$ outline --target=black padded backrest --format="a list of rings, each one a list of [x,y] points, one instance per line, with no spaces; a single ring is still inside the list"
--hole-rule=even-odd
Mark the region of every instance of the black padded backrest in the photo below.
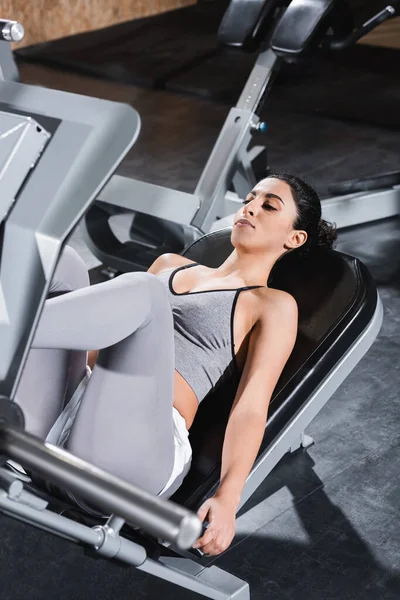
[[[324,41],[340,41],[346,38],[351,32],[353,28],[353,14],[345,0],[292,0],[283,16],[279,21],[271,39],[271,47],[278,56],[288,58],[302,55],[313,50]]]
[[[272,396],[263,443],[260,449],[261,454],[345,353],[369,323],[375,311],[377,300],[376,288],[368,272],[359,260],[335,251],[321,251],[303,259],[298,258],[295,252],[290,253],[279,261],[272,272],[269,285],[289,292],[295,297],[299,310],[299,324],[296,344]],[[212,494],[219,483],[221,453],[225,429],[230,409],[236,391],[233,381],[203,400],[190,431],[190,440],[193,450],[192,467],[183,484],[173,497],[175,501],[196,510],[203,501]],[[233,250],[230,240],[231,229],[227,228],[204,236],[192,244],[184,254],[189,258],[210,267],[218,267]]]
[[[271,33],[276,23],[276,18],[280,13],[288,4],[290,0],[231,0],[221,22],[218,33],[218,39],[222,44],[239,48],[246,50],[252,51],[258,48],[262,43],[267,41],[269,33]]]

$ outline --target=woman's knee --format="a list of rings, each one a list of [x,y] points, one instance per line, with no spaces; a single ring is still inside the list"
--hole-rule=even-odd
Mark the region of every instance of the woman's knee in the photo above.
[[[106,286],[108,291],[103,296],[105,307],[102,308],[116,313],[112,328],[112,341],[106,345],[111,346],[124,339],[155,322],[160,325],[166,321],[168,329],[172,327],[172,311],[165,286],[155,275],[141,272],[124,273],[117,278],[98,286]],[[106,348],[103,344],[98,348]]]
[[[156,275],[145,272],[131,272],[123,274],[118,278],[123,286],[125,286],[127,291],[131,293],[133,300],[137,299],[138,291],[140,290],[144,293],[149,304],[153,308],[160,305],[169,305],[167,289],[164,283]]]
[[[139,286],[147,287],[150,289],[158,287],[159,283],[163,287],[164,287],[162,283],[156,275],[146,272],[141,272],[129,272],[121,274],[115,281],[117,281],[128,287],[133,289]]]
[[[49,288],[49,293],[71,291],[85,287],[90,285],[88,270],[83,260],[77,252],[70,246],[66,245],[62,251]]]

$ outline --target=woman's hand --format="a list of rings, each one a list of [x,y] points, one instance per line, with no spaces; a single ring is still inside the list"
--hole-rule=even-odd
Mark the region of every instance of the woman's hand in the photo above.
[[[98,355],[98,350],[90,350],[92,351],[88,351],[88,358],[87,363],[91,370],[93,371]]]
[[[214,496],[203,503],[198,512],[198,515],[201,521],[207,520],[209,525],[203,536],[196,541],[192,548],[198,548],[207,555],[217,555],[225,551],[231,543],[235,534],[235,521],[236,519],[235,510],[233,506],[221,498]]]

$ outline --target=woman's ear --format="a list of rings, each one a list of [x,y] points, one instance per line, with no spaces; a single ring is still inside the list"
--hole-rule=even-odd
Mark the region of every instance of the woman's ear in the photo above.
[[[289,238],[285,244],[284,247],[289,250],[293,250],[298,248],[303,245],[304,245],[307,240],[308,236],[307,232],[303,230],[293,230]]]

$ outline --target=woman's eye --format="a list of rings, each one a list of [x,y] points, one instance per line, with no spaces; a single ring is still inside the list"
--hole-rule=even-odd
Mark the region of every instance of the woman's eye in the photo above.
[[[273,206],[267,203],[263,205],[263,209],[276,211],[278,210]],[[243,206],[244,205],[248,204],[251,200],[247,199],[246,199],[242,201]]]

